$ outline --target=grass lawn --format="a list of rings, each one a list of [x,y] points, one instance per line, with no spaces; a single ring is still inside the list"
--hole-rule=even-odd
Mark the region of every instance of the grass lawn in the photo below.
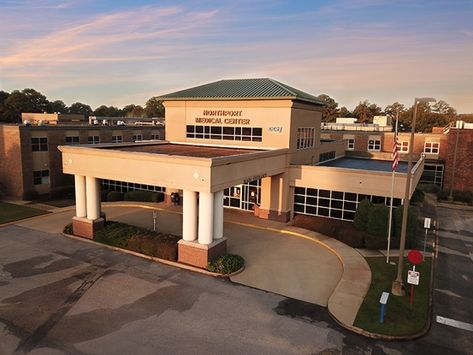
[[[384,323],[379,323],[380,315],[380,307],[379,300],[383,291],[387,292],[391,292],[391,288],[392,282],[395,278],[397,271],[397,265],[386,264],[384,257],[376,257],[374,258],[366,258],[372,272],[372,281],[371,286],[357,315],[354,325],[368,331],[381,334],[398,336],[415,334],[422,330],[426,322],[428,314],[429,292],[431,268],[431,258],[426,258],[421,265],[416,266],[416,271],[420,271],[420,282],[418,286],[414,286],[414,301],[411,307],[409,303],[409,294],[411,285],[407,284],[407,270],[412,268],[412,266],[405,257],[405,265],[403,269],[403,279],[406,289],[406,295],[401,297],[390,294],[387,307]]]
[[[8,203],[0,201],[0,224],[1,224],[18,220],[48,213],[49,212],[45,211],[25,206]]]
[[[61,207],[66,207],[70,206],[75,205],[75,200],[73,199],[59,199],[55,200],[52,200],[43,202],[44,204],[49,205],[60,208]]]

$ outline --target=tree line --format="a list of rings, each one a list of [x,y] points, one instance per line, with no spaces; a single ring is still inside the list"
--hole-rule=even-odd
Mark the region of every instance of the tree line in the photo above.
[[[317,97],[326,103],[322,113],[322,122],[335,122],[337,117],[349,117],[356,118],[358,123],[372,123],[374,116],[385,115],[392,118],[393,126],[397,115],[399,119],[399,131],[410,131],[412,121],[414,106],[406,107],[397,101],[383,109],[379,106],[366,100],[362,101],[351,111],[344,107],[338,107],[338,103],[328,95],[322,94]],[[419,103],[417,109],[416,132],[431,132],[432,127],[444,127],[457,120],[462,120],[468,122],[473,122],[473,114],[457,114],[456,110],[443,100],[439,100],[431,104],[427,103]]]
[[[159,117],[164,117],[164,107],[161,101],[155,97],[151,97],[144,106],[132,104],[126,105],[122,109],[112,106],[101,105],[93,110],[89,105],[80,102],[76,102],[68,106],[60,100],[49,101],[45,95],[31,88],[27,88],[20,91],[16,89],[10,93],[4,91],[0,91],[0,121],[15,123],[21,123],[21,112],[27,112],[40,113],[45,112],[52,113],[56,112],[60,113],[79,114],[86,116],[127,117],[140,117],[144,118]]]
[[[28,112],[55,112],[75,114],[112,117],[164,117],[164,107],[158,97],[151,97],[144,106],[132,104],[127,105],[122,108],[111,106],[101,105],[93,110],[89,105],[77,101],[68,107],[62,100],[49,101],[46,96],[31,88],[20,90],[15,90],[10,93],[0,90],[0,121],[17,123],[21,123],[21,112]],[[399,131],[410,131],[413,112],[413,107],[406,107],[397,101],[383,109],[379,106],[366,100],[362,101],[351,111],[345,107],[341,107],[333,98],[325,94],[317,96],[327,104],[322,111],[322,122],[334,122],[339,117],[354,117],[361,123],[369,123],[373,121],[373,117],[379,115],[388,115],[394,123],[397,114],[399,118]],[[433,127],[444,127],[456,120],[462,120],[473,123],[473,114],[464,114],[458,115],[456,110],[443,100],[439,100],[432,104],[426,103],[418,104],[416,131],[421,132],[430,132]]]

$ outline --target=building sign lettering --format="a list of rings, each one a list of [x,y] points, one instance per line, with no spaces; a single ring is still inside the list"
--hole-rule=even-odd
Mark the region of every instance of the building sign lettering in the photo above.
[[[242,110],[203,110],[203,116],[207,117],[195,117],[195,123],[202,124],[214,124],[219,125],[217,124],[234,125],[250,125],[250,119],[238,118],[242,116]]]
[[[279,126],[272,126],[268,128],[269,133],[270,132],[277,133],[282,133],[283,127]]]
[[[224,119],[217,117],[196,117],[194,122],[201,124],[217,124],[238,125],[250,125],[250,120],[248,119],[232,118],[222,118]]]

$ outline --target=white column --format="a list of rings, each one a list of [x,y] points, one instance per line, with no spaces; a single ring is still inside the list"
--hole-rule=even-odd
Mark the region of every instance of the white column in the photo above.
[[[193,241],[197,239],[197,192],[187,190],[183,190],[183,224],[182,228],[183,232],[183,239],[186,241]]]
[[[214,231],[213,230],[214,239],[221,239],[223,236],[223,223],[224,215],[223,210],[224,212],[223,205],[224,194],[223,190],[214,193],[214,215],[213,219],[214,221],[213,225]]]
[[[198,240],[199,244],[211,244],[213,240],[213,218],[214,198],[213,193],[205,192],[199,192],[199,198],[198,235]]]
[[[99,219],[100,215],[100,193],[99,180],[93,177],[86,176],[86,196],[87,214],[87,218],[91,220]]]
[[[75,175],[74,177],[75,185],[75,191],[76,211],[76,215],[77,217],[81,217],[83,218],[87,216],[86,199],[86,181],[84,176],[79,175]]]

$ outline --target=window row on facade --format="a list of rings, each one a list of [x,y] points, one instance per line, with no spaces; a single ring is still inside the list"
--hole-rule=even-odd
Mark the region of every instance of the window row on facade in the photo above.
[[[43,151],[48,151],[48,137],[34,137],[31,139],[32,145],[32,152]],[[79,135],[65,135],[65,145],[80,145],[80,139]],[[99,144],[101,140],[99,135],[89,135],[87,138],[87,144]],[[123,143],[123,135],[112,135],[112,143]],[[142,134],[133,134],[132,139],[133,142],[142,140]],[[151,134],[149,139],[155,140],[159,140],[161,135],[157,134]]]
[[[390,205],[390,197],[369,195],[345,192],[302,187],[296,187],[294,195],[294,212],[309,215],[327,217],[349,221],[353,221],[358,204],[364,199],[368,199],[374,203]],[[401,200],[399,199],[393,199],[393,206],[400,206]]]
[[[262,128],[258,127],[247,127],[217,126],[190,125],[186,125],[186,138],[205,139],[227,140],[238,141],[251,141],[262,142]]]
[[[125,193],[125,192],[137,190],[156,192],[165,192],[165,187],[157,186],[128,182],[105,179],[102,179],[101,182],[102,189],[107,190],[117,191]]]
[[[424,144],[423,152],[427,154],[439,154],[440,148],[440,142],[435,142],[425,141]],[[381,138],[373,138],[368,140],[367,147],[367,151],[381,151]],[[398,143],[399,147],[399,151],[402,153],[409,153],[409,141],[399,141]],[[347,150],[351,151],[355,151],[355,137],[343,138],[347,141]]]

